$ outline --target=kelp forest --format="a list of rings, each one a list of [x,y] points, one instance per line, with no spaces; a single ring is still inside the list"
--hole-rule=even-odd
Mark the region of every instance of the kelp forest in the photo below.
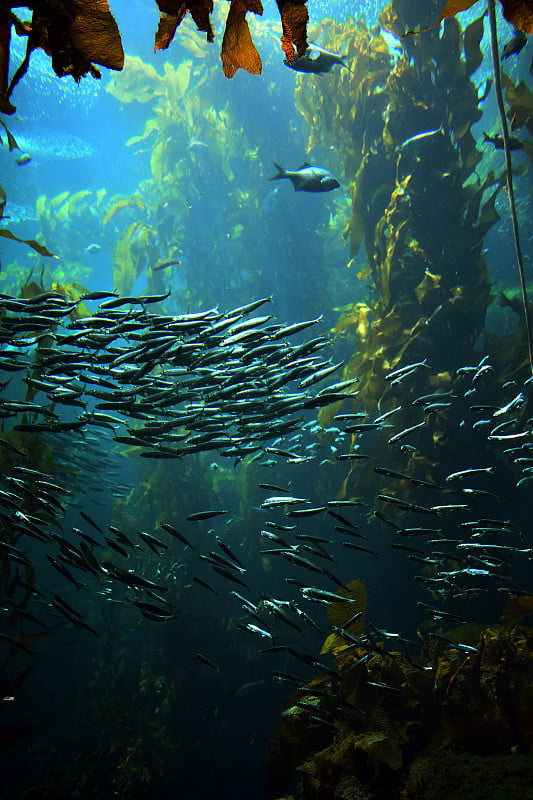
[[[530,519],[533,460],[533,407],[530,315],[533,141],[532,10],[528,0],[392,0],[366,15],[348,3],[335,18],[300,0],[277,0],[277,19],[257,0],[132,3],[123,17],[101,0],[0,2],[0,672],[0,750],[5,800],[102,797],[259,798],[266,800],[525,800],[533,796],[533,650]],[[319,167],[337,179],[334,191],[299,190],[293,176]],[[321,71],[312,50],[333,60]],[[42,131],[53,122],[56,132],[49,142]],[[154,54],[137,43],[153,37]]]

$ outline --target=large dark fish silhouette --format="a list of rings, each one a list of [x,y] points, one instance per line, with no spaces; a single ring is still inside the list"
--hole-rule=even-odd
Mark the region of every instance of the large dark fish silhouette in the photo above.
[[[303,56],[295,58],[292,62],[285,60],[284,64],[292,69],[296,71],[307,73],[322,74],[330,72],[335,65],[343,66],[349,69],[344,61],[344,57],[341,54],[330,51],[310,42]]]
[[[296,171],[286,170],[274,161],[274,165],[278,171],[276,174],[269,178],[269,180],[289,179],[293,184],[295,191],[318,192],[323,192],[330,191],[340,186],[339,182],[330,172],[323,168],[304,162]]]

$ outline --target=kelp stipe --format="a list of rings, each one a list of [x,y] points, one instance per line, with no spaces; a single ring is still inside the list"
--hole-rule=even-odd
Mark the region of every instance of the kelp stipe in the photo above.
[[[528,305],[526,282],[515,201],[509,133],[502,92],[496,17],[494,0],[488,0],[487,6],[490,25],[490,38],[492,63],[495,89],[504,147],[506,170],[506,178],[513,235],[517,264],[520,280],[524,319],[525,323],[530,368],[533,374],[533,352],[531,323]]]

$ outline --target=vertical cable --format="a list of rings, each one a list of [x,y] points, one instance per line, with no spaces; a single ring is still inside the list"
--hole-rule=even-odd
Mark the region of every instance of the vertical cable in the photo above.
[[[520,280],[523,307],[527,340],[530,368],[533,375],[533,352],[531,326],[527,296],[526,282],[524,268],[514,194],[512,167],[510,148],[509,134],[502,92],[495,6],[495,0],[488,0],[488,12],[490,24],[490,38],[494,83],[501,125],[506,167],[506,179],[515,248],[517,264]]]

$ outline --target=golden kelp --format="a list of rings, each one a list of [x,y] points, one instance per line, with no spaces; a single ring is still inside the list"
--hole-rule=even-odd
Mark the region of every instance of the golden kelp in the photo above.
[[[444,652],[432,651],[419,659],[422,666],[430,662],[435,669],[423,670],[401,652],[365,652],[365,648],[330,647],[340,681],[321,680],[318,695],[312,683],[287,700],[287,708],[271,743],[267,774],[268,798],[277,798],[288,791],[296,769],[301,775],[299,798],[307,800],[335,797],[357,797],[379,800],[385,796],[417,797],[444,800],[457,797],[456,783],[439,776],[439,793],[427,793],[420,769],[423,763],[426,776],[439,772],[445,761],[456,771],[462,758],[465,776],[471,768],[489,773],[492,796],[502,796],[516,779],[518,785],[527,786],[532,774],[533,728],[528,710],[533,699],[533,689],[529,677],[533,661],[533,628],[510,626],[508,621],[505,627],[464,626],[446,635],[451,641],[470,642],[477,648],[468,654],[452,646]],[[317,721],[324,712],[336,728],[334,737],[329,727],[313,722],[295,703],[301,701],[317,706]],[[532,613],[531,597],[520,599],[520,612],[507,612],[516,623],[519,613]],[[524,759],[511,767],[517,748]],[[483,782],[483,793],[472,793],[473,797],[485,796],[487,784]],[[364,664],[359,661],[365,655],[370,656]],[[340,705],[339,696],[349,703]]]
[[[138,221],[130,224],[120,235],[113,251],[113,282],[114,290],[119,294],[128,294],[135,280],[150,263],[150,256],[153,263],[157,257],[157,250],[155,242],[156,231]]]
[[[345,602],[333,602],[329,604],[327,613],[330,621],[335,627],[343,627],[356,611],[363,612],[361,616],[350,626],[349,631],[352,635],[359,636],[363,634],[365,625],[365,615],[367,608],[367,594],[365,584],[359,580],[352,580],[342,589],[336,590],[339,596],[355,601],[356,605]],[[334,632],[327,636],[320,651],[321,654],[332,653],[336,658],[341,659],[343,650],[347,647],[351,647],[350,643]]]
[[[482,19],[476,20],[463,32],[455,18],[446,20],[441,35],[436,29],[409,39],[409,56],[400,55],[394,62],[383,37],[351,19],[346,26],[328,23],[325,44],[335,51],[346,53],[350,70],[341,70],[331,75],[332,91],[324,93],[314,75],[298,80],[295,103],[310,127],[310,147],[322,141],[334,142],[344,155],[344,167],[350,181],[353,211],[344,232],[354,257],[363,243],[377,297],[359,325],[357,302],[348,315],[345,310],[334,329],[335,334],[356,333],[356,352],[345,370],[345,377],[359,376],[358,399],[370,411],[387,387],[383,375],[400,361],[407,348],[420,337],[434,334],[427,322],[434,313],[452,314],[460,328],[463,346],[481,330],[490,297],[490,283],[481,250],[483,236],[497,220],[495,201],[502,184],[492,175],[483,181],[475,171],[483,154],[477,149],[470,127],[482,116],[476,87],[471,76],[481,61]],[[382,12],[382,24],[396,37],[417,11],[412,0],[395,0]]]
[[[261,59],[253,43],[245,16],[247,11],[252,11],[257,14],[262,14],[263,8],[259,0],[244,2],[240,0],[231,0],[230,9],[228,15],[222,44],[221,57],[224,73],[230,79],[240,67],[252,74],[259,74],[262,70],[262,64]]]

